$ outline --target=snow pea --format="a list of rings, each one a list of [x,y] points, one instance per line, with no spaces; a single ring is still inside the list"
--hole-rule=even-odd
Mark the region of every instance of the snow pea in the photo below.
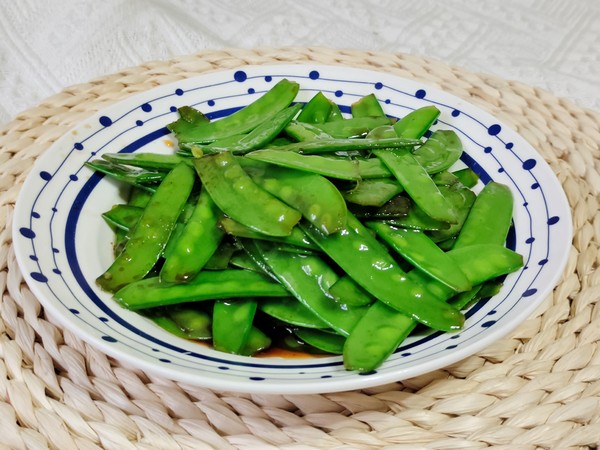
[[[369,94],[362,97],[357,101],[351,104],[351,111],[352,117],[356,118],[367,117],[385,117],[385,114],[381,105],[374,94]]]
[[[292,151],[307,154],[312,154],[329,153],[345,151],[365,150],[399,148],[410,149],[421,143],[418,140],[396,137],[395,138],[377,139],[353,139],[349,138],[345,139],[340,138],[328,139],[316,139],[303,142],[299,142],[278,148],[283,151]]]
[[[308,141],[318,139],[332,139],[332,137],[320,129],[308,123],[302,123],[295,120],[293,120],[285,127],[284,132],[285,134],[290,137],[297,142],[304,141]]]
[[[439,190],[446,199],[453,207],[456,214],[456,222],[446,228],[432,231],[428,235],[436,242],[443,241],[457,235],[461,230],[465,220],[476,198],[476,196],[474,192],[462,186],[454,185],[449,187],[443,186],[439,186]]]
[[[375,231],[379,237],[386,242],[405,259],[419,269],[458,292],[470,290],[472,286],[464,273],[457,266],[454,260],[443,251],[423,232],[416,230],[409,230],[378,222],[367,222],[367,226]]]
[[[263,147],[271,141],[285,128],[301,109],[301,105],[297,104],[281,110],[277,113],[269,120],[262,123],[248,133],[240,135],[234,135],[218,140],[206,145],[191,144],[190,149],[194,157],[201,157],[205,154],[228,151],[235,154],[243,154],[259,148]]]
[[[358,117],[335,121],[328,122],[320,124],[313,124],[317,127],[334,138],[339,139],[357,138],[365,135],[370,131],[378,126],[391,124],[391,119],[385,117]]]
[[[134,228],[137,222],[143,213],[143,208],[124,204],[119,204],[114,206],[108,211],[102,214],[102,216],[109,225],[127,231]]]
[[[345,225],[346,211],[346,204],[340,192],[330,181],[320,175],[281,167],[241,157],[239,161],[254,182],[266,191],[301,213],[304,218],[313,224],[326,234],[334,233]]]
[[[208,270],[224,270],[229,267],[230,261],[233,255],[238,249],[235,244],[227,241],[223,240],[216,250],[205,264],[203,269]]]
[[[355,326],[350,334],[346,339],[343,349],[343,361],[345,369],[366,373],[372,372],[384,362],[409,335],[418,323],[406,315],[390,307],[382,302],[377,301],[371,305],[365,314]]]
[[[251,330],[254,317],[257,307],[257,301],[253,298],[244,298],[246,299],[220,300],[216,300],[213,309],[212,330],[213,342],[213,346],[216,350],[234,354],[240,354],[244,348]]]
[[[400,136],[414,138],[420,138],[427,132],[440,115],[440,111],[434,105],[429,105],[412,111],[394,124],[394,129],[397,135]]]
[[[347,180],[355,180],[390,177],[391,173],[383,163],[376,159],[355,158],[351,159],[346,157],[333,156],[305,155],[299,153],[277,149],[266,149],[252,152],[246,155],[246,157],[252,159],[269,163],[284,167],[315,173],[331,178]]]
[[[312,328],[327,328],[328,324],[320,318],[302,303],[293,297],[284,297],[282,298],[266,298],[260,300],[258,307],[261,311],[281,321],[291,325]]]
[[[431,231],[444,230],[449,228],[450,224],[431,218],[417,205],[413,203],[410,208],[406,216],[392,219],[387,219],[386,222],[392,225],[405,228],[421,230],[427,230]]]
[[[187,283],[175,283],[161,282],[159,277],[152,277],[131,283],[118,290],[114,296],[115,300],[128,309],[135,310],[198,301],[244,297],[284,297],[290,295],[284,287],[261,274],[251,271],[231,269],[216,271],[203,271]]]
[[[180,214],[184,207],[190,194],[196,178],[193,169],[186,164],[179,164],[170,172],[159,186],[146,207],[135,227],[130,233],[130,237],[123,250],[107,270],[96,279],[99,286],[106,291],[113,292],[128,284],[141,279],[148,274],[157,262],[163,251]]]
[[[168,315],[185,333],[187,338],[192,339],[203,340],[212,339],[211,326],[212,321],[210,315],[206,312],[196,307],[184,305],[180,305],[178,306],[166,309]]]
[[[185,162],[191,164],[191,159],[175,154],[136,153],[108,153],[102,155],[102,158],[109,162],[117,164],[132,166],[144,169],[151,169],[157,171],[171,171],[178,163]]]
[[[475,172],[470,168],[466,168],[453,172],[453,173],[459,180],[463,185],[469,188],[472,188],[477,185],[478,181],[479,181],[479,177],[476,172]]]
[[[184,339],[188,339],[189,337],[185,331],[170,318],[166,316],[160,315],[151,315],[147,317],[160,327],[171,334]]]
[[[304,232],[297,227],[294,227],[289,236],[268,236],[255,231],[227,217],[222,217],[219,222],[219,226],[228,234],[233,236],[246,238],[267,240],[268,241],[277,242],[309,249],[314,250],[319,250],[317,246],[308,238]]]
[[[511,224],[513,209],[513,198],[510,189],[505,185],[495,182],[491,182],[486,184],[475,200],[465,221],[454,246],[456,248],[482,243],[494,243],[499,245],[504,244]]]
[[[287,288],[289,292],[330,327],[340,334],[347,336],[352,328],[366,310],[362,307],[350,307],[346,305],[341,305],[334,301],[327,293],[329,289],[339,278],[333,269],[328,266],[326,262],[317,256],[287,255],[272,249],[268,245],[258,241],[255,241],[244,247],[257,257],[261,258],[283,285]]]
[[[147,189],[148,188],[141,189],[135,186],[132,186],[129,195],[127,202],[128,205],[131,206],[145,207],[153,194],[155,192],[155,188]]]
[[[430,174],[441,172],[449,168],[458,161],[463,152],[463,147],[460,139],[453,130],[438,130],[433,133],[425,142],[413,152],[413,156],[426,171]]]
[[[255,101],[236,112],[220,120],[208,122],[197,122],[191,123],[182,118],[172,123],[167,126],[170,131],[174,132],[180,144],[187,144],[191,143],[204,144],[223,138],[248,132],[262,123],[271,119],[275,114],[291,105],[300,89],[298,83],[283,78],[271,89]]]
[[[355,306],[364,306],[372,304],[376,299],[368,293],[360,286],[348,275],[342,275],[331,287],[329,290],[329,294],[339,303]]]
[[[271,344],[271,340],[268,336],[255,326],[252,326],[249,333],[244,347],[240,352],[241,355],[246,356],[252,356],[258,353],[263,350],[267,349]]]
[[[411,202],[407,197],[400,195],[396,195],[380,207],[376,207],[348,204],[348,210],[357,217],[363,220],[385,220],[401,218],[407,215],[410,210]]]
[[[285,236],[290,234],[293,227],[301,219],[301,214],[276,198],[261,188],[246,174],[233,155],[227,151],[217,154],[203,157],[194,160],[194,165],[204,186],[217,206],[226,214],[235,220],[261,233],[276,236]]]
[[[98,159],[92,161],[86,162],[85,165],[93,170],[104,174],[118,181],[126,183],[139,188],[153,191],[156,185],[162,182],[165,177],[165,172],[150,171],[144,169],[132,168],[121,164],[117,164],[107,161]]]
[[[363,206],[370,206],[381,207],[394,197],[403,192],[403,188],[397,181],[390,178],[378,178],[374,179],[363,180],[357,183],[356,187],[349,191],[341,192],[346,201]]]
[[[304,106],[297,119],[298,122],[303,122],[312,124],[325,123],[330,114],[331,110],[331,103],[320,90],[319,92],[312,97]]]
[[[219,246],[224,235],[224,231],[217,226],[222,214],[213,201],[207,191],[203,188],[191,215],[185,224],[181,232],[177,237],[166,257],[160,273],[160,279],[169,282],[184,282],[195,276],[212,256]]]
[[[388,168],[400,183],[411,198],[427,215],[437,220],[450,223],[457,223],[456,213],[453,207],[442,194],[424,168],[419,163],[409,151],[402,151],[375,150],[373,152],[377,158],[381,159]]]
[[[330,101],[331,105],[331,110],[326,122],[331,122],[344,120],[343,114],[342,113],[338,105],[332,101]]]
[[[323,330],[308,328],[295,328],[294,333],[296,336],[309,345],[330,354],[342,354],[345,337],[342,336],[334,332]]]
[[[299,224],[323,251],[362,287],[379,300],[424,324],[433,328],[446,331],[455,331],[461,328],[464,320],[461,313],[432,296],[425,287],[408,279],[405,273],[386,250],[355,217],[348,213],[347,226],[340,232],[326,237],[312,225]]]

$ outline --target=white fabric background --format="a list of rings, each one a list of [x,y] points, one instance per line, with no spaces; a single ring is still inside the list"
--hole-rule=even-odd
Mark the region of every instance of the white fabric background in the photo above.
[[[146,61],[193,53],[201,50],[232,47],[251,48],[264,46],[317,45],[335,48],[405,52],[434,58],[478,72],[483,72],[541,87],[586,107],[600,111],[600,0],[479,0],[332,1],[312,0],[219,0],[20,0],[0,0],[0,126],[18,113],[66,87]]]

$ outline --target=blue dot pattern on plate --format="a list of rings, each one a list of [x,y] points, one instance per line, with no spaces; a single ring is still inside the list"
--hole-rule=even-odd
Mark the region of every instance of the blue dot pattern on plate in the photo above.
[[[240,368],[261,370],[261,375],[250,375],[245,378],[254,381],[263,381],[271,379],[267,374],[271,368],[281,369],[278,364],[269,362],[243,363],[229,360],[227,356],[210,358],[199,352],[185,351],[159,339],[150,339],[145,332],[130,324],[126,323],[99,299],[95,299],[94,303],[103,309],[103,315],[96,314],[96,321],[107,328],[97,328],[98,336],[106,342],[122,344],[140,352],[147,351],[146,356],[169,350],[169,358],[153,356],[156,360],[180,367],[184,367],[185,360],[180,355],[184,355],[214,364],[214,369],[222,373],[237,372]],[[101,128],[93,129],[87,137],[78,136],[78,142],[69,145],[80,154],[87,150],[89,157],[106,150],[100,145],[88,145],[88,140],[96,134],[107,133],[107,139],[115,132],[111,130],[119,126],[127,133],[129,129],[157,123],[152,121],[164,115],[175,113],[178,107],[187,104],[186,99],[188,94],[204,86],[196,88],[182,82],[181,87],[175,88],[171,87],[169,92],[160,96],[147,95],[136,107],[123,114],[115,114],[108,112],[97,120]],[[368,85],[373,89],[383,91],[382,96],[392,92],[391,98],[385,97],[384,102],[391,107],[398,106],[398,97],[406,96],[430,104],[435,104],[449,116],[461,120],[472,120],[468,108],[458,108],[440,103],[435,103],[434,92],[420,88],[404,91],[394,90],[382,75],[383,80],[371,81]],[[49,285],[62,278],[64,269],[54,261],[54,265],[40,264],[35,245],[37,235],[33,223],[18,229],[20,235],[34,244],[32,254],[28,256],[31,261],[38,263],[38,269],[29,271],[30,277],[37,282]],[[230,87],[236,84],[243,86],[240,96],[265,92],[269,87],[260,87],[260,82],[269,83],[275,79],[295,77],[277,72],[257,75],[251,70],[232,71],[228,82]],[[515,146],[509,133],[499,124],[486,125],[479,123],[486,134],[494,139],[492,144],[481,145],[482,155],[489,158],[498,158],[495,153],[510,153],[518,157],[513,150]],[[315,373],[315,379],[332,379],[331,371],[341,368],[341,363],[338,359],[335,363],[312,364],[300,363],[292,369],[302,368],[302,374],[311,374],[313,370],[324,370],[328,373]],[[331,77],[325,70],[307,69],[303,74],[296,74],[301,85],[303,80],[313,80],[316,87],[323,83],[333,82]],[[533,182],[529,184],[533,190],[542,191],[539,181],[534,177],[540,162],[534,158],[525,158],[521,163],[521,168],[529,174]],[[353,91],[353,81],[342,80],[336,83],[344,87],[329,90],[341,103],[356,96]],[[418,358],[422,349],[421,344],[436,345],[436,335],[431,336],[410,347],[411,351],[402,351],[396,354],[403,359]],[[78,259],[82,257],[75,251],[74,240],[67,237],[67,256],[70,271],[78,271]],[[142,136],[139,148],[166,135],[155,130],[149,132],[142,129],[146,133]],[[82,302],[79,307],[68,309],[72,316],[86,320],[82,317],[92,313]],[[228,93],[220,97],[205,98],[197,102],[213,108],[221,101],[231,97]],[[55,171],[43,170],[37,173],[42,180],[51,184],[59,174]],[[487,320],[478,322],[478,328],[492,328],[503,318],[498,316],[497,320]],[[457,344],[445,345],[440,352],[463,344],[463,334],[450,337]],[[79,215],[71,210],[69,214],[73,237],[77,227]],[[130,340],[128,336],[130,332],[147,341],[138,348]],[[560,216],[549,214],[546,222],[548,227],[560,223]],[[524,298],[537,294],[537,288],[531,285],[521,293]],[[545,257],[536,259],[538,267],[542,268],[550,264],[550,259]],[[71,183],[81,180],[78,172],[71,172],[66,178]],[[532,202],[526,201],[529,194],[523,190],[524,197],[520,203],[527,210]],[[532,235],[525,241],[533,248],[536,238]],[[34,212],[35,202],[29,215],[33,218],[39,218],[41,214]],[[99,182],[92,186],[89,181],[81,190],[88,189],[92,191]],[[496,159],[498,163],[498,174],[505,170],[500,159]],[[85,204],[88,197],[82,195],[80,207]],[[137,148],[127,146],[123,151],[136,151]],[[491,176],[483,172],[483,179],[489,181]],[[504,133],[508,136],[511,142],[503,140]],[[491,151],[497,149],[505,148],[507,152]],[[38,208],[40,212],[47,213],[48,209]],[[495,309],[484,314],[497,314]],[[81,285],[82,288],[92,290],[90,286]],[[57,207],[52,207],[50,211],[57,212]],[[247,81],[252,81],[254,85],[248,86]],[[50,274],[51,282],[44,273]],[[532,232],[539,234],[536,227]],[[220,110],[213,113],[218,116]],[[58,198],[54,205],[59,205]]]
[[[102,116],[99,118],[99,122],[102,126],[107,127],[111,126],[112,125],[112,121],[110,117],[106,116]]]

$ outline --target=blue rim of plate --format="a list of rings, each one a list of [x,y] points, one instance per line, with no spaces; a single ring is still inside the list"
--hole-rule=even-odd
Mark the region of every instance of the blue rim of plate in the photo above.
[[[375,71],[337,66],[294,64],[290,65],[251,66],[203,75],[156,88],[113,105],[85,121],[58,141],[36,162],[21,191],[14,216],[13,239],[18,262],[28,284],[44,306],[66,327],[107,354],[169,378],[217,389],[251,392],[284,393],[321,393],[368,387],[411,377],[448,365],[474,353],[510,331],[530,314],[557,283],[566,262],[572,231],[570,211],[562,188],[544,159],[519,135],[489,114],[463,100],[422,83]],[[163,141],[168,144],[169,132],[164,126],[177,118],[177,107],[188,105],[198,107],[213,120],[228,115],[263,94],[282,77],[300,82],[299,101],[306,101],[320,89],[339,104],[346,114],[351,103],[363,95],[375,93],[389,114],[399,117],[420,106],[435,104],[443,113],[434,128],[453,129],[460,135],[466,149],[461,161],[477,172],[484,183],[494,180],[508,184],[515,195],[515,225],[507,245],[524,255],[525,269],[508,276],[500,293],[488,301],[479,303],[468,311],[465,329],[456,334],[432,333],[409,338],[379,370],[363,375],[345,371],[340,357],[299,359],[249,358],[224,354],[165,334],[154,325],[120,308],[95,285],[88,269],[90,252],[81,246],[87,239],[82,222],[91,207],[104,199],[100,193],[109,182],[82,165],[105,152],[126,152],[145,151]]]

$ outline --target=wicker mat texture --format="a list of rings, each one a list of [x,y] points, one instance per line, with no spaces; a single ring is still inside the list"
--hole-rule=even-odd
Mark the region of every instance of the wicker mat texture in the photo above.
[[[0,130],[0,317],[0,448],[55,449],[276,449],[476,449],[489,447],[513,449],[596,448],[600,445],[600,115],[538,89],[486,75],[470,73],[443,63],[409,55],[315,48],[237,49],[204,52],[167,61],[155,61],[70,88],[25,111]],[[15,199],[35,159],[72,126],[101,109],[136,92],[206,72],[246,65],[307,61],[361,67],[421,80],[469,101],[499,118],[526,138],[548,161],[565,189],[573,212],[574,232],[570,257],[559,286],[515,332],[479,353],[449,367],[411,379],[366,390],[319,395],[257,395],[220,392],[169,381],[126,367],[87,345],[48,317],[21,277],[11,246],[11,222]]]

